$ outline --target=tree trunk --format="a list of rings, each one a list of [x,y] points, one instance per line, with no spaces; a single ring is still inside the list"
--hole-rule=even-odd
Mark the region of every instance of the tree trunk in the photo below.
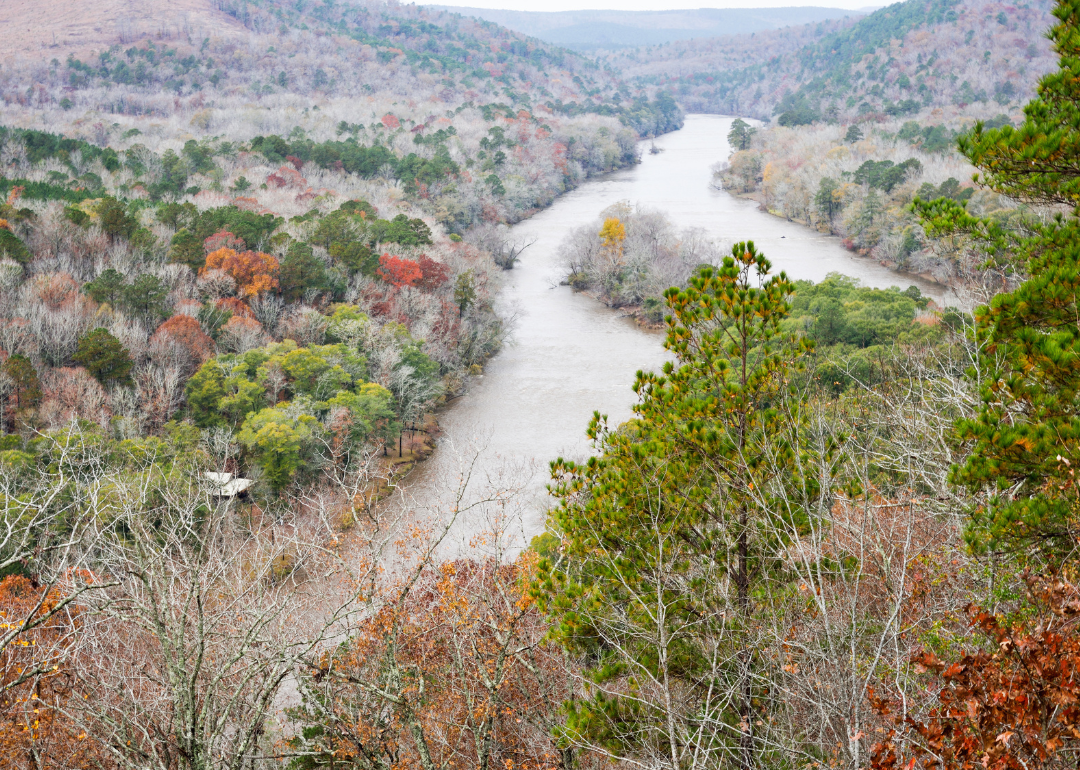
[[[751,687],[749,644],[743,643],[739,652],[740,683],[739,708],[741,727],[739,746],[739,764],[743,770],[750,770],[754,767],[751,703],[752,696]],[[748,512],[744,507],[740,514],[740,528],[738,544],[737,593],[738,604],[744,635],[749,625],[749,586],[748,543]]]

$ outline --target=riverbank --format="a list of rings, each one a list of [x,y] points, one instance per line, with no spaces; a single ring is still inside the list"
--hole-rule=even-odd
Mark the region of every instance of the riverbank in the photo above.
[[[383,459],[383,467],[380,474],[383,480],[365,493],[367,504],[380,500],[390,493],[397,484],[404,483],[407,477],[415,476],[415,468],[431,458],[438,446],[438,438],[441,434],[437,415],[453,410],[457,402],[468,397],[469,389],[463,386],[441,400],[436,412],[427,417],[425,424],[420,430],[409,433],[395,452],[393,447],[388,447],[388,456]],[[516,228],[557,206],[568,196],[572,196],[583,188],[599,183],[615,174],[624,173],[641,163],[643,142],[652,140],[639,140],[632,164],[619,170],[595,177],[588,177],[577,186],[568,189],[554,198],[549,206],[531,209],[519,220],[510,219],[511,227]],[[502,302],[503,317],[512,321],[515,312],[509,303]],[[484,368],[505,352],[506,345],[501,345],[499,350],[483,362]],[[503,270],[502,276],[512,277],[515,272],[520,272],[520,268]],[[478,374],[483,371],[480,365],[473,365]],[[421,483],[411,479],[410,486]],[[465,381],[479,381],[466,376]]]
[[[739,200],[756,203],[759,211],[772,217],[786,221],[808,229],[816,233],[837,239],[843,247],[859,258],[875,261],[898,276],[907,277],[913,280],[935,285],[941,288],[943,292],[951,291],[956,288],[953,284],[940,280],[930,272],[914,272],[900,268],[896,262],[874,256],[871,249],[854,247],[837,233],[818,227],[810,221],[787,215],[781,211],[769,208],[761,191],[734,192],[724,187],[721,182],[714,186],[729,196]]]
[[[1004,219],[1013,215],[1017,203],[991,191],[977,188],[971,180],[975,170],[955,148],[955,127],[925,126],[943,133],[941,142],[923,143],[912,122],[899,119],[863,124],[858,132],[839,125],[815,124],[811,126],[758,128],[746,148],[730,153],[712,169],[715,178],[742,200],[753,201],[768,213],[816,229],[815,224],[839,238],[847,249],[907,275],[917,276],[946,288],[966,283],[965,268],[946,250],[939,250],[925,237],[912,204],[916,198],[926,201],[945,197],[966,207],[973,216]]]
[[[563,286],[569,286],[576,293],[589,298],[614,311],[621,317],[630,319],[640,328],[647,331],[656,332],[664,330],[666,326],[662,319],[656,320],[650,318],[644,306],[639,304],[629,305],[615,305],[598,292],[588,289],[573,287],[567,279],[559,283]]]

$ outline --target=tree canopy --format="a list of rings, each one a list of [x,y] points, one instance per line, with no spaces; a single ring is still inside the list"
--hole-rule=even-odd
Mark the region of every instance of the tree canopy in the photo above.
[[[784,582],[776,560],[787,538],[814,505],[815,482],[802,476],[808,448],[799,444],[800,399],[792,390],[791,378],[808,346],[783,331],[792,285],[784,274],[770,276],[770,264],[752,243],[738,243],[719,268],[703,267],[684,290],[670,289],[665,296],[671,311],[665,345],[676,357],[660,374],[639,373],[635,387],[639,397],[633,421],[614,430],[597,414],[588,431],[601,454],[581,464],[561,459],[552,464],[553,492],[561,501],[551,515],[564,559],[543,564],[542,602],[554,621],[553,637],[589,661],[587,677],[596,688],[571,705],[563,739],[603,748],[613,756],[678,768],[693,756],[750,768],[770,750],[752,726],[768,719],[769,700],[755,672],[754,617],[768,605],[774,581]]]

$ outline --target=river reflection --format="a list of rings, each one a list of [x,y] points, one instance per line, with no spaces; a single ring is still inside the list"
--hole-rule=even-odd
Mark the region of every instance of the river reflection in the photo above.
[[[623,200],[665,212],[679,228],[700,227],[725,244],[752,239],[779,270],[796,279],[820,280],[833,271],[846,274],[874,287],[919,285],[924,292],[940,299],[941,287],[890,271],[873,260],[858,257],[843,249],[839,240],[760,212],[753,201],[740,200],[712,187],[710,167],[730,154],[726,138],[732,118],[692,115],[682,130],[660,137],[655,143],[662,153],[644,155],[640,165],[588,183],[513,228],[516,240],[535,240],[515,269],[508,274],[499,300],[504,310],[518,316],[511,341],[472,383],[468,393],[451,404],[439,417],[445,435],[439,451],[411,474],[405,484],[419,496],[438,478],[451,479],[457,472],[460,453],[469,454],[477,444],[484,446],[479,465],[489,472],[505,466],[532,466],[529,500],[517,537],[523,541],[543,530],[548,462],[559,456],[582,458],[590,452],[585,430],[594,410],[607,414],[614,425],[630,417],[636,371],[660,368],[665,359],[661,333],[648,332],[592,299],[557,284],[563,277],[556,251],[569,230],[594,221],[604,208]],[[465,520],[454,529],[457,546],[488,526],[483,522]]]

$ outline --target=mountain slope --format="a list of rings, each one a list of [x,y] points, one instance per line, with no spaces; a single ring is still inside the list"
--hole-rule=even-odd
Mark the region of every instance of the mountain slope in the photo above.
[[[638,138],[681,126],[682,113],[669,95],[624,89],[613,74],[581,56],[478,19],[379,2],[337,4],[300,0],[195,0],[160,10],[154,0],[111,0],[82,8],[79,24],[88,34],[61,39],[42,54],[41,43],[67,24],[59,0],[41,0],[42,9],[54,9],[60,22],[37,31],[38,53],[0,66],[0,127],[35,130],[0,137],[0,193],[20,187],[33,199],[79,202],[89,195],[219,206],[231,203],[284,216],[301,216],[359,184],[377,190],[364,195],[408,204],[411,218],[420,210],[450,230],[462,233],[481,223],[515,221],[590,176],[634,163]],[[160,32],[129,40],[114,13],[120,9],[131,19],[153,18]],[[89,147],[110,148],[112,161],[104,168]],[[36,130],[85,142],[74,150]],[[52,153],[38,158],[40,144]]]
[[[334,4],[307,0],[187,0],[163,6],[151,0],[114,0],[76,6],[56,0],[42,0],[28,17],[36,26],[19,43],[34,55],[10,58],[0,72],[0,92],[18,104],[54,102],[104,106],[108,112],[168,112],[167,101],[176,97],[209,98],[211,93],[248,94],[259,98],[292,93],[307,100],[313,95],[368,95],[381,91],[412,97],[432,91],[448,101],[506,104],[506,110],[531,109],[538,104],[571,105],[570,114],[595,113],[617,117],[645,135],[671,129],[676,114],[669,108],[665,116],[647,106],[652,90],[646,87],[616,96],[617,79],[587,59],[484,21],[416,7],[367,2]],[[63,99],[56,97],[60,86],[69,91]],[[30,0],[13,0],[21,8]]]
[[[820,7],[700,9],[631,12],[594,10],[551,12],[498,10],[478,8],[456,8],[445,6],[432,6],[448,11],[481,18],[547,42],[581,51],[661,44],[678,40],[754,32],[845,17],[859,17],[861,13],[841,9]]]
[[[1039,0],[1019,6],[988,0],[909,0],[879,10],[856,21],[829,29],[820,24],[782,31],[806,42],[796,50],[788,47],[765,59],[761,44],[749,35],[677,43],[646,51],[610,56],[607,63],[638,87],[671,88],[686,109],[769,117],[790,112],[787,122],[805,122],[817,118],[852,119],[863,115],[884,114],[898,116],[929,108],[958,107],[995,112],[1015,108],[1025,101],[1039,76],[1053,68],[1055,61],[1043,32],[1052,24],[1050,0]]]
[[[0,53],[0,61],[9,62],[27,57],[50,58],[60,53],[82,55],[117,43],[126,44],[149,36],[170,41],[185,34],[200,38],[211,36],[234,36],[243,32],[243,24],[210,0],[171,0],[167,3],[149,3],[142,0],[98,0],[94,3],[58,2],[51,0],[5,0],[0,6],[0,28],[5,31],[3,49]]]

